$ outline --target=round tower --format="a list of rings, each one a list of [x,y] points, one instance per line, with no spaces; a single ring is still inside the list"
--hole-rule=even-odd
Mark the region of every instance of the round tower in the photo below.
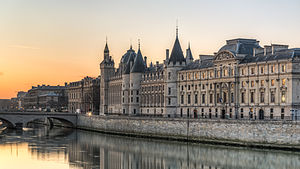
[[[176,29],[176,37],[174,45],[171,53],[170,58],[165,61],[165,78],[164,99],[165,97],[164,108],[165,106],[164,115],[166,117],[175,117],[177,113],[178,102],[177,97],[177,72],[186,66],[186,61],[184,57],[178,37],[178,29]]]
[[[140,103],[141,99],[140,94],[140,89],[142,77],[142,73],[144,73],[145,69],[145,65],[142,54],[141,55],[140,44],[139,47],[136,58],[135,57],[134,63],[131,69],[130,76],[130,94],[129,113],[132,115],[140,115]]]

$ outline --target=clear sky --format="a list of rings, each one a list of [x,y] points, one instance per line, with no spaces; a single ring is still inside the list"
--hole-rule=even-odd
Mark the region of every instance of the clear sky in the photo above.
[[[28,89],[39,84],[62,85],[66,82],[76,81],[86,76],[96,77],[100,74],[99,64],[103,57],[103,52],[106,35],[108,38],[108,42],[111,54],[117,64],[132,42],[134,48],[137,49],[137,39],[141,39],[142,54],[148,57],[150,61],[162,61],[165,57],[165,49],[172,47],[175,36],[176,19],[178,19],[180,41],[184,51],[190,41],[193,54],[196,59],[199,54],[212,54],[225,44],[225,40],[238,37],[259,39],[262,46],[271,43],[287,44],[291,47],[300,47],[300,0],[182,0],[0,0],[0,98],[7,98],[14,97],[18,91]]]

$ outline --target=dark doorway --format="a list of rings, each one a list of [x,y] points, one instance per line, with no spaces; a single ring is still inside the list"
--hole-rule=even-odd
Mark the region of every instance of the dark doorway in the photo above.
[[[259,120],[263,120],[264,118],[264,112],[261,108],[259,111]]]
[[[194,118],[198,118],[197,111],[195,108],[194,113]]]
[[[225,110],[224,108],[222,111],[221,118],[224,119],[225,119],[225,113],[226,115]]]

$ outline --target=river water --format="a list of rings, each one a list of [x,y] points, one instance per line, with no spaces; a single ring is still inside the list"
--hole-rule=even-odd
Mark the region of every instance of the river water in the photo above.
[[[260,150],[198,144],[191,144],[168,141],[146,139],[125,137],[109,135],[86,131],[62,128],[56,128],[50,129],[44,126],[31,126],[34,128],[25,128],[22,130],[0,130],[0,169],[99,169],[204,169],[219,169],[224,168],[241,169],[252,169],[256,168],[269,169],[300,169],[300,154],[296,152],[265,150]]]

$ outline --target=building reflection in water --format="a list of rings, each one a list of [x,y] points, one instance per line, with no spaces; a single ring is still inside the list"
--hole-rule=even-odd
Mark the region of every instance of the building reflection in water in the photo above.
[[[13,152],[18,152],[16,145],[27,146],[30,153],[28,157],[32,160],[43,161],[55,161],[53,162],[68,164],[71,169],[79,168],[86,169],[194,169],[245,168],[299,168],[300,164],[300,156],[298,153],[260,150],[253,150],[237,148],[192,144],[189,145],[176,142],[171,142],[124,137],[106,135],[98,133],[77,130],[65,129],[54,129],[50,130],[46,128],[40,129],[28,130],[21,132],[11,132],[1,133],[0,142],[1,149],[8,149],[9,145],[15,145],[11,148]],[[37,168],[42,168],[42,166],[37,166]]]

